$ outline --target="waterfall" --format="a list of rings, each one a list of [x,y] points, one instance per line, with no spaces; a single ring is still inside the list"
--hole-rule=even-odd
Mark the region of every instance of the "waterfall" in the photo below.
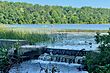
[[[45,53],[41,55],[40,55],[38,59],[38,60],[49,61],[59,62],[63,62],[71,64],[72,62],[72,64],[77,63],[78,64],[82,64],[84,59],[85,59],[85,56],[75,56],[77,57],[73,56],[61,55],[52,55]]]

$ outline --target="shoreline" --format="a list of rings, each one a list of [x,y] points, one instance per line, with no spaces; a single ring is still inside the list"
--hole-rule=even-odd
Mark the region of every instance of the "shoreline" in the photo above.
[[[58,30],[58,32],[94,32],[94,33],[98,32],[103,33],[110,32],[110,30],[87,30],[75,29],[65,29],[63,30]]]

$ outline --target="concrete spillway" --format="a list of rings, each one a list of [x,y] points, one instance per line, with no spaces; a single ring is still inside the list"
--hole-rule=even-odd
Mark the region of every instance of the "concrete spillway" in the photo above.
[[[53,55],[60,54],[58,55],[63,55],[76,56],[84,56],[88,53],[92,51],[88,51],[84,49],[78,50],[70,49],[72,50],[68,49],[62,49],[50,48],[46,48],[46,53],[52,53]]]
[[[87,51],[83,49],[81,50],[74,50],[70,49],[72,50],[68,49],[61,49],[49,48],[45,46],[41,46],[29,45],[24,45],[26,46],[21,46],[20,51],[20,55],[24,55],[28,57],[32,57],[30,58],[37,56],[38,54],[39,58],[40,59],[50,61],[65,62],[72,63],[82,63],[81,60],[83,61],[84,58],[87,53],[91,52],[92,51]],[[45,53],[47,54],[44,54]],[[77,62],[76,61],[77,59]]]
[[[13,40],[7,39],[9,40],[2,39],[1,38],[0,43],[2,43],[2,45],[8,44],[12,45],[10,44],[16,44],[16,42],[19,42],[21,46],[20,45],[19,51],[19,55],[24,56],[26,56],[22,58],[30,58],[28,59],[36,58],[37,60],[38,56],[40,60],[47,61],[63,62],[68,63],[75,63],[82,64],[84,60],[86,54],[92,51],[88,51],[84,49],[80,50],[69,49],[65,49],[53,48],[49,48],[45,46],[30,45],[25,45],[28,43],[24,40]],[[12,51],[14,54],[16,50],[17,49],[11,49],[15,51]],[[49,54],[47,55],[43,54],[45,53]]]
[[[17,43],[19,43],[20,46],[24,45],[29,44],[28,41],[24,40],[11,39],[0,39],[0,47],[7,47],[5,46],[10,47],[11,47],[15,45]]]
[[[83,64],[85,57],[86,56],[75,56],[61,55],[56,54],[58,55],[50,55],[45,53],[45,54],[40,55],[38,59],[40,60],[47,61],[61,62],[70,63],[68,64],[72,63]]]

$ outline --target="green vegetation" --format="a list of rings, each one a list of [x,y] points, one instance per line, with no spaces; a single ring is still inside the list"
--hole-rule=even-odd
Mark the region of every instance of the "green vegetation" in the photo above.
[[[42,33],[32,32],[26,31],[28,32],[14,31],[13,29],[9,29],[4,27],[5,28],[0,28],[0,39],[13,39],[26,40],[31,44],[34,44],[38,42],[42,42],[49,41],[51,39],[48,34]]]
[[[0,48],[0,71],[4,70],[6,67],[4,67],[9,65],[9,61],[8,63],[9,59],[8,57],[8,53],[7,49],[3,48]]]
[[[17,48],[16,49],[17,52],[11,51],[12,52],[14,53],[9,53],[9,50],[12,50],[8,48],[10,47],[6,46],[5,46],[1,48],[0,49],[0,71],[3,73],[10,73],[7,71],[9,71],[11,67],[13,67],[14,64],[18,64],[18,63],[22,62],[22,58],[19,54],[19,51],[20,47],[18,42],[16,43],[15,43],[13,48]]]
[[[0,23],[3,24],[77,24],[75,23],[82,24],[109,24],[110,22],[110,9],[102,8],[94,8],[90,7],[74,8],[70,7],[54,6],[49,6],[47,5],[43,6],[36,4],[35,5],[26,3],[14,2],[16,3],[12,2],[6,2],[0,1]]]
[[[88,54],[86,58],[86,63],[88,67],[89,73],[110,73],[110,33],[109,31],[107,36],[107,34],[103,35],[102,35],[98,33],[97,34],[95,37],[96,37],[96,41],[99,45],[100,43],[98,51],[99,52]]]

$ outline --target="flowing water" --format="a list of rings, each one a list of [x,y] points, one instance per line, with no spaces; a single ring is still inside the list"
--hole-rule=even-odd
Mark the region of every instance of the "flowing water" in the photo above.
[[[94,34],[90,33],[89,34],[81,33],[83,34],[79,33],[75,33],[73,34],[53,34],[50,36],[54,38],[54,39],[47,43],[48,42],[43,43],[45,42],[41,43],[36,43],[36,45],[45,45],[50,48],[63,49],[74,49],[79,50],[83,49],[90,50],[97,50],[97,46],[98,46],[95,41]],[[9,73],[41,73],[45,73],[45,71],[47,68],[49,72],[50,71],[51,71],[54,64],[57,67],[60,72],[55,72],[58,73],[89,73],[86,71],[78,71],[78,69],[77,68],[82,65],[78,64],[72,64],[61,62],[46,61],[38,60],[29,60],[31,61],[27,61],[20,64],[18,66],[16,65],[12,68],[11,69]],[[45,70],[43,70],[40,72],[41,68],[42,67],[45,68]],[[91,45],[88,43],[92,43],[92,45]],[[41,65],[41,67],[39,66]],[[40,62],[40,65],[39,64]]]
[[[48,70],[48,73],[53,73],[51,72],[53,67],[56,67],[57,68],[57,72],[54,73],[89,73],[86,71],[79,71],[77,68],[82,65],[78,64],[71,64],[59,62],[53,62],[38,60],[32,60],[24,62],[19,65],[17,65],[10,70],[9,73],[45,73],[45,69],[49,69]],[[41,70],[41,67],[43,68],[45,68]]]
[[[53,38],[53,39],[48,42],[36,43],[36,45],[45,45],[50,48],[61,49],[74,49],[79,50],[83,49],[88,50],[97,50],[98,45],[96,44],[95,39],[94,37],[95,33],[81,33],[77,32],[79,33],[68,33],[70,34],[65,33],[61,34],[62,33],[58,34],[51,34],[50,37]],[[31,61],[27,61],[22,63],[18,65],[16,65],[12,68],[10,69],[9,73],[45,73],[45,69],[48,73],[52,73],[48,71],[50,71],[51,71],[54,65],[55,67],[56,65],[58,72],[55,73],[89,73],[86,71],[79,71],[77,68],[82,65],[78,64],[70,64],[62,62],[45,61],[39,60],[29,60]],[[52,25],[54,28],[63,29],[84,29],[99,30],[105,30],[109,29],[109,27],[110,25],[105,24],[100,26],[101,25],[91,25],[93,24],[89,25],[74,25],[70,24],[72,25]],[[51,28],[51,25],[28,25],[29,26],[25,25],[9,25],[9,27],[13,27],[14,28],[18,27],[27,28],[29,27],[34,28]],[[42,70],[40,69],[45,68]]]
[[[94,38],[95,34],[96,33],[74,33],[70,34],[69,32],[69,34],[65,33],[61,34],[62,33],[58,34],[55,34],[51,35],[51,39],[52,37],[53,39],[49,41],[51,42],[43,43],[45,42],[41,43],[36,43],[36,45],[44,45],[50,48],[63,49],[70,49],[79,50],[83,49],[88,50],[97,50],[98,45],[97,45],[95,41],[95,36]]]

